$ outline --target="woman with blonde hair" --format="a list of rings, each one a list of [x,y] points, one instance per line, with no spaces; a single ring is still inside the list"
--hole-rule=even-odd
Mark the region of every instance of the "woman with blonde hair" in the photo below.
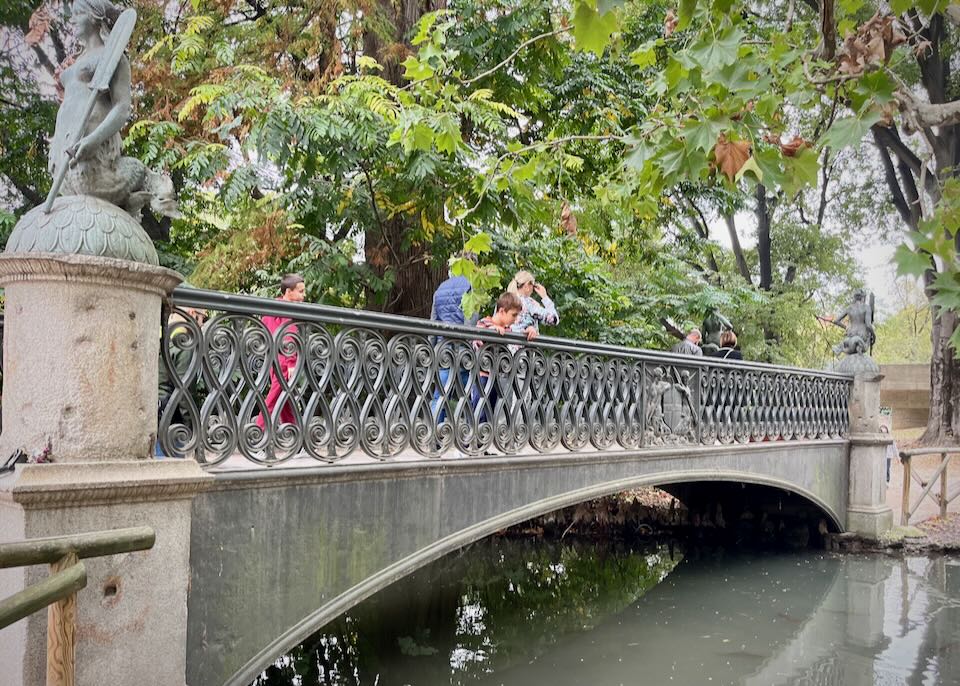
[[[534,275],[528,271],[522,270],[517,272],[507,288],[508,292],[515,293],[520,299],[522,311],[510,330],[517,333],[526,333],[531,326],[538,334],[540,324],[555,325],[559,323],[559,316],[555,305],[548,295],[544,286],[536,282]],[[534,292],[539,296],[542,302],[537,302],[532,296]]]

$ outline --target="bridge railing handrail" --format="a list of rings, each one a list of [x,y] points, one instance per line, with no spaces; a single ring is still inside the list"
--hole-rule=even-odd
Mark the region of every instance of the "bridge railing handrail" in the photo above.
[[[433,337],[453,338],[466,341],[505,342],[526,347],[555,349],[569,352],[605,354],[648,360],[669,360],[681,362],[686,366],[735,366],[739,369],[765,371],[791,372],[828,378],[851,380],[852,376],[844,373],[744,360],[733,361],[706,356],[696,356],[589,341],[541,335],[531,342],[519,333],[498,334],[474,327],[445,323],[414,317],[311,303],[302,303],[188,287],[177,287],[171,297],[172,304],[179,307],[191,307],[256,316],[273,315],[301,321],[381,329],[385,331],[411,333]]]
[[[75,682],[76,614],[76,593],[87,586],[87,571],[81,559],[151,549],[155,542],[155,532],[150,527],[131,527],[120,529],[34,539],[0,544],[0,568],[24,567],[39,564],[50,564],[50,576],[0,601],[0,630],[49,606],[47,625],[47,685],[72,686]]]
[[[956,453],[960,454],[960,446],[931,446],[902,450],[898,451],[901,458],[908,458],[921,455],[936,454]]]
[[[14,567],[53,563],[69,553],[75,553],[79,559],[103,556],[151,548],[155,541],[155,532],[149,527],[144,526],[69,535],[31,539],[23,541],[0,544],[0,569]]]
[[[187,288],[176,289],[168,305],[180,316],[167,318],[162,341],[160,443],[166,455],[193,455],[206,466],[237,456],[268,467],[300,455],[334,463],[358,450],[377,460],[394,459],[406,451],[424,457],[542,452],[645,448],[665,444],[699,444],[806,439],[843,436],[848,424],[847,408],[852,378],[842,374],[736,360],[692,356],[544,336],[529,342],[522,336],[401,316]],[[204,309],[217,313],[201,328],[184,308]]]

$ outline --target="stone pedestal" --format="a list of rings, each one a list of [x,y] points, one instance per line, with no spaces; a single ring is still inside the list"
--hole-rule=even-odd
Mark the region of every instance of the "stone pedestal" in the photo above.
[[[0,255],[0,283],[5,289],[3,431],[0,441],[0,459],[21,448],[29,455],[42,452],[48,445],[55,460],[88,461],[147,458],[151,455],[156,436],[157,384],[161,301],[182,279],[173,271],[158,267],[105,257],[34,253]]]
[[[44,253],[0,255],[0,285],[5,286],[6,306],[4,349],[3,433],[0,437],[0,460],[19,450],[36,457],[46,450],[53,463],[19,465],[13,473],[0,477],[0,542],[145,525],[156,530],[156,544],[151,550],[85,560],[89,584],[78,595],[76,670],[78,684],[149,684],[181,686],[185,683],[186,623],[192,497],[213,480],[192,460],[153,460],[157,421],[157,379],[161,301],[181,280],[175,272],[155,266],[109,257]],[[45,684],[46,612],[38,612],[0,632],[0,657],[4,684],[38,686]],[[48,576],[45,565],[0,571],[0,597],[6,597]]]
[[[893,526],[893,512],[886,502],[886,473],[885,464],[886,448],[893,439],[879,431],[879,399],[881,374],[873,372],[867,372],[856,375],[849,408],[850,418],[849,498],[847,522],[847,530],[874,540]]]

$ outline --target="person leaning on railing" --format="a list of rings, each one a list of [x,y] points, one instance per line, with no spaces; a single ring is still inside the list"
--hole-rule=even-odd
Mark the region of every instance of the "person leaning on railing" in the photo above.
[[[507,290],[518,297],[521,305],[521,312],[510,329],[515,333],[525,334],[531,327],[539,333],[540,323],[552,326],[559,324],[559,315],[554,302],[550,299],[544,286],[536,282],[534,275],[528,271],[521,270],[516,273]],[[537,302],[532,296],[535,292],[541,299],[542,304]]]
[[[297,362],[297,353],[287,355],[278,351],[282,344],[277,340],[276,345],[278,349],[277,365],[271,365],[269,390],[265,400],[268,414],[272,417],[283,388],[277,373],[277,366],[287,381],[291,383]],[[295,303],[303,302],[305,298],[305,280],[300,274],[286,274],[280,281],[281,296],[276,300]],[[262,321],[272,337],[276,338],[277,332],[292,320],[288,318],[271,315],[264,315]],[[293,402],[288,398],[281,409],[279,419],[281,423],[295,423]],[[264,416],[259,413],[254,421],[259,428],[264,429],[266,424]],[[297,327],[287,328],[286,333],[294,333]]]
[[[701,333],[699,329],[695,328],[691,328],[684,339],[676,344],[671,348],[671,352],[681,354],[696,356],[702,356],[703,352],[700,346],[701,338]]]
[[[520,315],[522,306],[519,298],[515,293],[507,292],[497,298],[494,314],[477,321],[477,328],[491,329],[502,335],[510,331],[512,326]],[[488,401],[491,411],[495,411],[498,395],[496,379],[490,372],[497,370],[495,364],[490,371],[478,371],[478,384],[473,388],[472,403],[475,409],[480,402],[482,391],[489,388]],[[526,328],[524,332],[528,341],[535,339],[538,334],[536,329],[531,326]],[[493,417],[487,417],[485,408],[480,415],[479,422],[493,421]],[[475,340],[473,344],[478,353],[484,344],[482,340]]]
[[[462,303],[463,296],[473,288],[466,276],[458,276],[450,272],[448,278],[440,284],[433,296],[430,320],[442,323],[457,325],[475,326],[479,318],[478,314],[467,318],[464,313]],[[441,387],[446,387],[449,381],[450,369],[442,366],[438,371],[439,379]],[[458,375],[461,385],[466,388],[469,378],[469,371],[460,368]],[[431,408],[435,412],[441,396],[441,389],[434,390]],[[462,252],[459,257],[475,263],[477,259],[475,254],[468,252]],[[446,415],[446,408],[441,407],[439,412],[437,422],[443,422]],[[436,337],[432,339],[433,344],[439,348],[443,341],[443,337]]]
[[[721,347],[708,353],[707,356],[721,359],[743,361],[742,353],[736,349],[737,341],[736,334],[731,330],[726,330],[720,333],[719,342]],[[736,422],[740,419],[741,409],[741,404],[735,389],[731,388],[723,397],[725,398],[722,409],[724,423],[731,424]]]

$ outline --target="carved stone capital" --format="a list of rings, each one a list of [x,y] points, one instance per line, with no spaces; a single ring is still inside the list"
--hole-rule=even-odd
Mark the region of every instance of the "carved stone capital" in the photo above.
[[[0,253],[0,285],[22,282],[62,282],[128,288],[166,297],[184,279],[181,275],[167,268],[115,258],[84,255],[70,255],[55,253]]]
[[[852,354],[848,354],[839,360],[834,367],[834,371],[841,373],[867,377],[870,379],[879,374],[879,365],[866,353],[859,352]]]
[[[15,503],[26,509],[52,509],[126,503],[144,503],[173,500],[188,499],[209,487],[214,479],[193,460],[185,459],[151,460],[75,463],[29,464],[18,466],[14,474],[0,478],[0,504],[4,501]]]

